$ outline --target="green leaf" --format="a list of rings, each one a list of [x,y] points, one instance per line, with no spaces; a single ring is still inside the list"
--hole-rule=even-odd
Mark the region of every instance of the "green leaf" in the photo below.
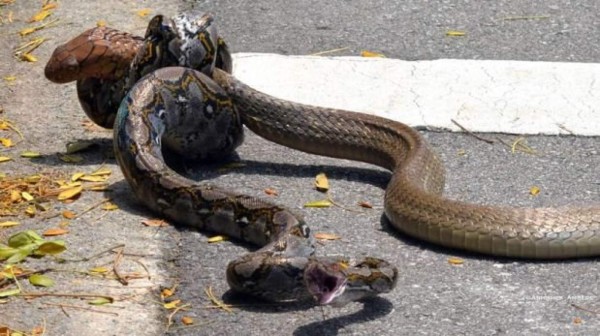
[[[15,264],[23,260],[31,254],[31,250],[25,249],[18,249],[16,253],[6,260],[7,265],[8,264]]]
[[[106,304],[113,303],[113,300],[109,298],[105,297],[101,297],[90,301],[87,302],[91,305],[102,305]]]
[[[10,257],[17,252],[18,252],[18,250],[7,246],[2,245],[1,247],[0,245],[0,260],[2,260],[6,259]]]
[[[58,254],[66,250],[66,246],[64,241],[60,240],[56,240],[52,241],[47,241],[43,243],[39,246],[35,252],[42,255],[49,255],[47,254],[53,255]]]
[[[17,248],[33,243],[43,241],[43,238],[38,235],[38,234],[31,230],[20,232],[13,235],[8,239],[8,244],[10,247]]]
[[[52,287],[54,284],[54,280],[44,275],[38,274],[34,274],[29,277],[29,281],[32,285],[44,287]]]
[[[13,289],[0,292],[0,297],[5,297],[17,295],[21,292],[19,288],[15,288],[17,289]]]

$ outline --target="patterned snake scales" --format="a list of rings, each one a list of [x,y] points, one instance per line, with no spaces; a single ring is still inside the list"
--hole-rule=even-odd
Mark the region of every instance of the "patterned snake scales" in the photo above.
[[[80,101],[88,116],[102,127],[114,127],[115,155],[124,175],[137,196],[145,205],[174,222],[222,233],[264,247],[229,263],[226,277],[232,289],[273,301],[297,300],[312,297],[320,304],[341,304],[390,291],[396,284],[397,270],[385,261],[369,257],[353,262],[342,257],[316,257],[313,239],[303,219],[286,209],[259,199],[239,194],[208,184],[188,180],[167,167],[162,157],[162,148],[196,159],[219,159],[239,145],[242,139],[242,123],[260,136],[283,145],[310,153],[371,163],[393,171],[385,196],[385,214],[395,228],[407,234],[436,244],[492,255],[532,259],[563,259],[600,255],[600,206],[549,208],[517,208],[474,205],[443,198],[444,170],[439,159],[418,132],[404,124],[375,116],[299,104],[275,98],[252,89],[230,76],[231,60],[226,44],[217,34],[212,14],[185,13],[168,20],[161,16],[152,18],[144,39],[106,27],[90,29],[55,50],[45,69],[46,77],[54,82],[64,83],[76,80]]]

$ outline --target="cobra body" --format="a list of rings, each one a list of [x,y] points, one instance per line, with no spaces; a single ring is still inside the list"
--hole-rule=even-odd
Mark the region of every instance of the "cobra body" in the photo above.
[[[437,156],[418,132],[404,124],[375,116],[299,104],[275,98],[252,89],[217,67],[210,75],[213,80],[190,70],[168,68],[156,71],[136,82],[121,106],[115,130],[115,150],[120,165],[137,196],[151,208],[178,222],[221,232],[265,246],[254,254],[249,254],[231,263],[228,268],[228,279],[232,288],[272,299],[292,299],[307,295],[306,289],[300,289],[304,283],[311,295],[320,297],[319,301],[342,302],[390,290],[395,284],[396,270],[383,261],[371,257],[350,267],[345,259],[315,259],[313,246],[304,221],[289,211],[269,203],[204,184],[197,184],[181,177],[165,166],[160,151],[161,145],[170,145],[164,134],[171,132],[185,134],[168,115],[161,116],[159,106],[165,106],[181,97],[213,97],[207,101],[226,109],[240,111],[240,121],[257,134],[269,140],[310,153],[367,162],[393,171],[385,196],[385,214],[395,228],[405,233],[437,244],[491,255],[533,259],[563,259],[600,255],[600,206],[549,208],[517,208],[474,205],[448,199],[442,196],[445,170]],[[269,285],[255,285],[260,283],[273,285],[285,277],[288,287],[269,292]],[[186,117],[191,111],[190,102],[180,114]],[[228,145],[233,149],[238,141],[232,138]],[[187,128],[192,135],[200,124]],[[238,125],[236,120],[228,125]]]
[[[209,77],[216,66],[223,73],[231,72],[231,59],[224,41],[218,37],[211,15],[184,14],[167,21],[161,15],[151,19],[144,40],[131,36],[130,46],[137,49],[127,73],[120,77],[115,76],[103,66],[98,69],[87,69],[86,59],[89,55],[79,42],[87,38],[90,44],[110,44],[112,35],[126,36],[108,28],[92,29],[57,49],[45,68],[48,79],[61,83],[65,77],[77,81],[78,96],[86,113],[101,126],[114,127],[115,155],[125,177],[138,197],[146,206],[177,223],[225,234],[262,247],[231,262],[227,270],[227,279],[232,289],[272,301],[300,300],[312,297],[320,304],[340,305],[369,296],[390,291],[396,284],[398,270],[385,261],[369,257],[356,261],[341,257],[315,257],[314,239],[302,217],[284,208],[260,199],[232,192],[207,183],[199,183],[180,176],[166,165],[163,158],[163,149],[194,159],[220,159],[236,148],[242,141],[243,129],[237,108],[224,90]],[[115,101],[122,100],[117,114]],[[69,66],[59,66],[67,58]],[[106,91],[114,98],[107,100]],[[81,85],[92,82],[93,86]],[[78,70],[81,76],[74,75]]]

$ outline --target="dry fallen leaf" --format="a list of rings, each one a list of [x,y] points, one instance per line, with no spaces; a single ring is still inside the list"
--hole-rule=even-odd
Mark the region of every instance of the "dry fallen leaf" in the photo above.
[[[109,211],[116,210],[120,208],[115,204],[111,202],[106,202],[101,208],[101,209]]]
[[[52,14],[52,12],[48,10],[41,10],[41,11],[37,13],[32,17],[28,20],[29,23],[42,21],[44,19]]]
[[[0,162],[6,162],[12,160],[10,157],[2,156],[0,156]]]
[[[62,216],[67,219],[72,219],[76,217],[77,216],[75,212],[69,210],[65,210],[62,212]]]
[[[57,198],[58,200],[62,201],[73,198],[81,193],[83,189],[81,186],[76,186],[74,187],[68,188],[64,191],[60,192]]]
[[[1,144],[5,147],[10,147],[15,146],[10,138],[0,138],[0,144]]]
[[[181,302],[182,301],[178,299],[167,303],[164,303],[163,306],[166,309],[173,309],[177,307]]]
[[[142,220],[142,224],[146,226],[153,227],[161,227],[168,226],[168,223],[165,221],[161,219],[144,219],[146,220]]]
[[[264,191],[267,195],[272,196],[277,196],[278,194],[278,192],[274,189],[270,188],[266,188],[265,190],[264,188]]]
[[[54,236],[63,235],[69,232],[69,230],[61,228],[50,228],[43,232],[43,236]]]
[[[152,11],[151,9],[145,8],[146,9],[141,9],[137,11],[136,12],[137,15],[141,17],[145,17],[149,15]]]
[[[305,207],[322,208],[329,207],[330,207],[334,204],[328,199],[322,199],[324,200],[320,200],[308,202],[303,205]]]
[[[464,264],[464,259],[456,257],[449,257],[447,260],[449,261],[447,262],[453,265],[460,265]]]
[[[21,152],[20,156],[26,158],[36,158],[41,156],[42,155],[38,152],[34,151],[24,151],[22,152]]]
[[[228,239],[228,237],[224,235],[219,235],[215,236],[208,238],[207,242],[210,243],[215,243],[224,241]]]
[[[381,53],[374,52],[366,50],[362,50],[360,54],[362,58],[363,57],[370,57],[385,58],[385,55]]]
[[[368,203],[370,202],[365,201],[361,201],[357,204],[360,206],[364,208],[372,209],[373,208],[372,204]]]
[[[316,233],[315,234],[315,238],[319,240],[337,240],[341,239],[341,237],[335,234],[331,233],[318,232]]]
[[[451,30],[446,32],[446,36],[455,37],[461,37],[466,35],[466,32],[462,31],[457,31]]]
[[[11,227],[15,226],[20,225],[20,222],[16,221],[6,221],[4,222],[0,222],[0,227]]]
[[[530,195],[535,196],[536,196],[540,193],[541,189],[540,188],[536,186],[532,186],[529,191]]]
[[[192,325],[194,322],[193,318],[192,318],[188,316],[183,316],[181,319],[182,323],[185,325]]]
[[[329,190],[329,183],[327,177],[325,173],[319,173],[315,178],[315,187],[318,191],[325,192]]]

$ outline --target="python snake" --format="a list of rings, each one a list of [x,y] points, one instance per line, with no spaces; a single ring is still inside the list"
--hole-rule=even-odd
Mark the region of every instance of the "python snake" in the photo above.
[[[163,161],[162,147],[196,159],[218,158],[241,143],[242,123],[257,134],[271,141],[309,153],[366,162],[389,169],[393,173],[385,194],[385,214],[393,226],[400,231],[435,244],[491,255],[531,259],[565,259],[600,255],[600,206],[548,208],[518,208],[475,205],[443,198],[444,169],[438,157],[419,133],[405,124],[370,115],[300,104],[275,98],[250,88],[230,75],[231,61],[225,42],[217,34],[212,15],[188,14],[177,15],[168,23],[159,15],[151,21],[144,39],[105,27],[91,29],[56,49],[45,69],[46,78],[59,83],[77,80],[80,100],[86,113],[101,126],[110,127],[115,119],[114,138],[117,161],[134,192],[147,206],[175,222],[222,233],[263,246],[260,250],[245,255],[229,264],[226,276],[232,289],[275,301],[291,300],[312,296],[321,304],[339,304],[390,291],[396,284],[397,270],[385,261],[369,257],[353,263],[342,257],[315,257],[313,239],[305,222],[297,215],[286,209],[262,200],[239,194],[208,184],[191,181],[173,172]],[[170,65],[186,66],[157,69]]]

